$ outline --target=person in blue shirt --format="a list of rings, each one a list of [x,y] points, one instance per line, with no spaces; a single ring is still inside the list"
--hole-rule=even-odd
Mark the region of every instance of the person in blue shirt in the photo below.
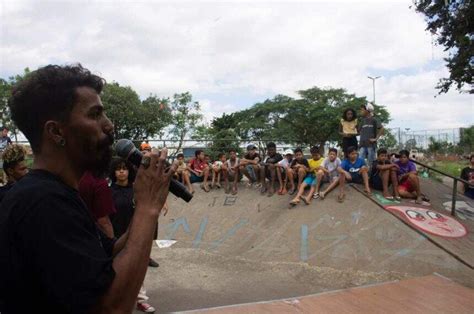
[[[348,157],[342,161],[341,167],[344,171],[344,174],[346,178],[345,182],[356,183],[363,183],[365,187],[365,192],[370,196],[372,195],[369,184],[368,169],[364,160],[358,156],[357,148],[353,147],[348,147]]]

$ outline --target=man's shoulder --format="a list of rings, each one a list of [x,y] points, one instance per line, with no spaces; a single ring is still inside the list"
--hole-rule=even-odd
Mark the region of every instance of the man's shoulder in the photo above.
[[[54,198],[62,197],[66,198],[71,197],[73,193],[73,189],[67,187],[59,181],[53,178],[43,174],[33,173],[29,173],[16,183],[13,186],[5,197],[5,203],[15,203],[34,206],[37,206],[43,203]]]

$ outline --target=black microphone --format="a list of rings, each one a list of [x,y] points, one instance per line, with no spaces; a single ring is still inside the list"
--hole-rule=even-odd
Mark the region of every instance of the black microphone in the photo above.
[[[131,140],[125,139],[119,139],[115,145],[115,151],[118,156],[128,160],[134,165],[139,168],[143,155],[135,146]],[[193,198],[193,194],[190,193],[183,184],[179,182],[172,178],[170,182],[169,191],[176,196],[181,198],[185,201],[188,202]]]

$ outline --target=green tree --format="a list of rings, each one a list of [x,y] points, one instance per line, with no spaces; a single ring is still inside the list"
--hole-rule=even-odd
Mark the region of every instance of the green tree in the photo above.
[[[142,101],[142,122],[143,130],[143,138],[152,137],[159,134],[162,138],[162,131],[171,123],[172,119],[171,109],[168,104],[170,99],[163,99],[159,98],[155,95],[151,95]]]
[[[443,147],[442,143],[441,142],[436,140],[435,138],[431,136],[429,139],[428,150],[431,153],[436,157],[437,154],[440,153]]]
[[[279,95],[262,103],[258,103],[246,110],[233,114],[238,122],[235,129],[242,139],[256,139],[262,147],[264,140],[271,139],[302,146],[321,145],[328,141],[335,142],[341,141],[338,129],[342,113],[347,107],[357,110],[368,101],[363,97],[357,97],[353,94],[349,94],[343,89],[328,88],[324,89],[314,87],[310,89],[299,91],[300,99],[294,99],[283,95]],[[383,106],[375,105],[375,116],[386,124],[389,120],[389,114]]]
[[[383,148],[381,147],[385,148],[390,151],[391,150],[396,150],[398,147],[398,143],[395,137],[392,132],[391,132],[387,129],[385,129],[384,135],[381,137],[378,143],[378,147]]]
[[[126,138],[138,141],[144,138],[152,137],[157,134],[167,126],[171,121],[171,111],[167,106],[168,99],[159,99],[158,97],[151,95],[142,102],[136,92],[130,86],[121,86],[116,81],[105,86],[101,96],[107,115],[115,125],[115,138]]]
[[[10,111],[8,106],[8,102],[12,94],[12,90],[15,84],[19,82],[25,78],[30,72],[29,68],[25,68],[23,74],[10,77],[7,79],[0,78],[0,122],[2,126],[7,126],[17,141],[17,135],[19,131],[16,126],[11,119]]]
[[[474,125],[470,126],[471,127],[461,129],[461,136],[459,146],[463,147],[465,151],[466,149],[469,153],[473,152],[474,148]]]
[[[415,138],[410,138],[412,139],[408,139],[405,144],[405,149],[409,150],[409,151],[413,149],[416,149],[417,142],[416,142]]]
[[[174,94],[173,99],[170,106],[172,118],[171,117],[172,126],[169,132],[171,139],[178,142],[177,152],[181,150],[185,139],[193,137],[195,131],[202,121],[203,115],[201,114],[199,102],[193,101],[192,96],[189,92],[179,94]]]
[[[449,52],[449,56],[444,59],[450,74],[448,78],[444,78],[440,80],[436,88],[439,89],[439,93],[445,93],[455,84],[457,90],[462,92],[464,84],[469,87],[468,93],[474,93],[473,83],[472,79],[474,74],[473,65],[474,45],[473,41],[474,31],[474,3],[470,0],[415,0],[414,2],[416,11],[424,15],[427,23],[427,30],[431,32],[436,38],[438,44],[444,46],[444,50]]]

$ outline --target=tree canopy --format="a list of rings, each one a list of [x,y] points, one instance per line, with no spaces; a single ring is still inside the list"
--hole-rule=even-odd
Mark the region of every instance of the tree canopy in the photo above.
[[[143,138],[152,137],[156,135],[167,126],[171,123],[171,112],[167,105],[168,99],[159,99],[157,96],[151,95],[142,102],[137,94],[130,86],[120,86],[118,83],[114,82],[105,86],[101,96],[102,102],[109,118],[114,123],[115,129],[115,138],[128,138],[134,140],[139,140]]]
[[[8,106],[8,102],[11,96],[12,92],[13,86],[20,81],[31,72],[29,68],[25,68],[23,74],[18,75],[10,77],[7,79],[0,78],[0,122],[2,127],[7,127],[16,137],[18,130],[16,126],[11,119],[10,111]]]
[[[450,73],[449,77],[441,79],[437,86],[439,93],[446,93],[454,85],[458,91],[464,91],[463,87],[467,85],[467,92],[474,93],[474,89],[472,80],[474,72],[473,67],[474,45],[473,41],[474,35],[474,3],[470,0],[415,0],[415,10],[424,15],[427,23],[427,30],[431,32],[436,38],[437,43],[445,47],[444,50],[449,52],[449,56],[444,59],[447,67]]]
[[[314,87],[297,93],[301,97],[297,99],[282,95],[278,95],[261,103],[256,104],[250,108],[230,114],[226,114],[213,120],[210,128],[216,132],[223,129],[231,129],[235,137],[244,140],[256,140],[262,149],[264,142],[270,140],[294,144],[303,146],[322,145],[328,141],[337,143],[341,138],[338,131],[341,116],[343,111],[348,108],[358,111],[360,106],[367,103],[366,98],[347,93],[344,89],[324,88]],[[375,105],[375,116],[386,124],[389,120],[389,114],[383,106]]]

